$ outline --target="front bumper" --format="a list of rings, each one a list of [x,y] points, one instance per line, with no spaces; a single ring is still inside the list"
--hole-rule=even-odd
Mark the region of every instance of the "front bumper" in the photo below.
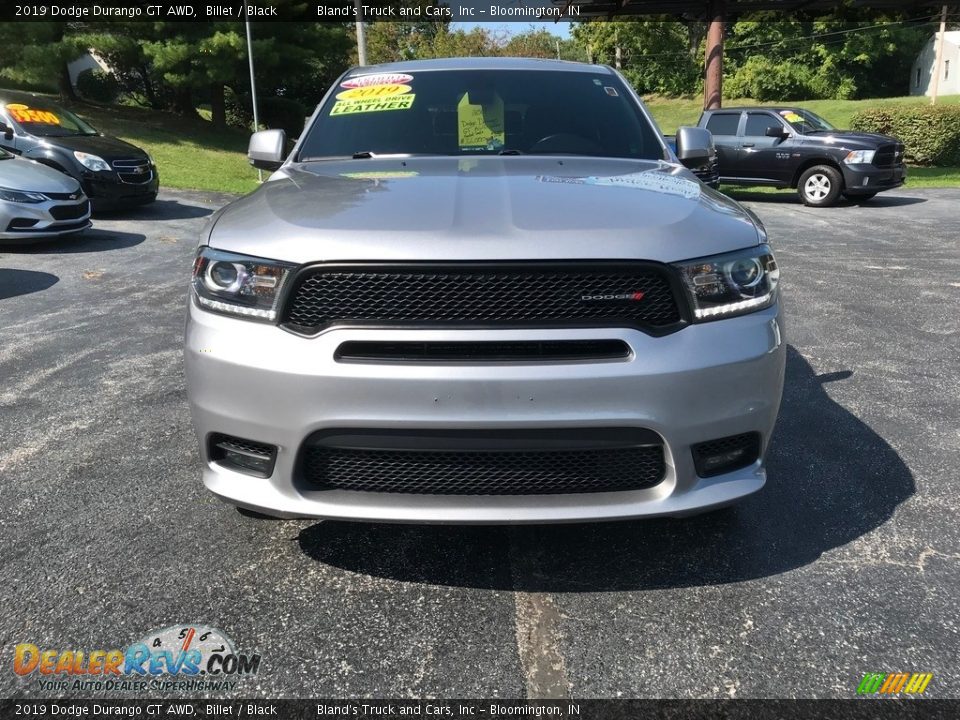
[[[887,168],[877,168],[872,165],[849,165],[843,164],[841,168],[844,176],[844,191],[847,195],[870,194],[899,187],[906,182],[907,170],[904,164]]]
[[[91,226],[89,205],[85,209],[76,201],[48,200],[40,203],[17,203],[0,201],[0,240],[16,243],[24,243],[49,239],[76,234],[84,231]],[[51,212],[60,214],[58,209],[65,210],[66,219],[57,220]]]
[[[762,458],[749,467],[707,479],[697,477],[690,448],[695,443],[745,432],[760,432],[765,452],[781,399],[785,358],[779,306],[745,316],[690,326],[660,339],[629,329],[486,331],[333,329],[313,338],[300,337],[273,326],[207,313],[191,303],[186,327],[185,362],[191,412],[200,444],[205,487],[229,503],[275,516],[331,518],[388,522],[493,523],[571,522],[688,514],[732,502],[762,488],[766,478]],[[339,428],[396,429],[495,429],[604,428],[625,426],[651,429],[663,438],[667,469],[665,479],[654,487],[635,491],[546,495],[424,495],[307,489],[297,478],[297,454],[306,437],[319,430]],[[633,349],[630,358],[612,361],[505,364],[344,363],[333,360],[338,345],[351,340],[453,340],[622,339]],[[258,478],[222,467],[208,457],[207,438],[216,432],[278,446],[276,463],[270,478]]]
[[[114,172],[87,173],[83,176],[78,178],[84,191],[90,199],[94,211],[118,209],[137,206],[151,203],[155,201],[159,188],[159,178],[155,169],[151,169],[150,177],[139,183],[130,183],[121,181],[118,174]]]

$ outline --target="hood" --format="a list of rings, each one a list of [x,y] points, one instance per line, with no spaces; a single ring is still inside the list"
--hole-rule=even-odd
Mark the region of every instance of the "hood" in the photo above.
[[[685,168],[663,162],[566,157],[511,156],[507,157],[416,157],[317,162],[284,167],[256,191],[225,208],[211,231],[211,247],[292,262],[367,260],[645,259],[667,262],[723,252],[758,244],[758,231],[749,214],[734,201],[700,184]]]
[[[875,149],[884,144],[899,143],[900,141],[893,137],[881,134],[844,130],[834,130],[830,131],[819,131],[808,133],[801,137],[806,141],[811,141],[817,144],[831,144],[840,147],[846,147],[858,149]]]
[[[80,190],[79,182],[68,175],[36,162],[19,158],[0,160],[0,186],[11,189],[26,191],[58,193],[68,193]]]
[[[41,139],[51,146],[64,148],[71,151],[78,151],[96,155],[108,161],[120,159],[146,159],[145,151],[129,143],[113,137],[97,135],[80,136],[46,137]]]

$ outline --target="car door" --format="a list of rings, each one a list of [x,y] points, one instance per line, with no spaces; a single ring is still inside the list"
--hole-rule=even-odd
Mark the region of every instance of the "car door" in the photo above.
[[[737,156],[739,145],[738,130],[740,125],[742,112],[738,111],[716,111],[711,114],[705,128],[710,131],[713,137],[718,159],[720,177],[736,177],[740,174],[737,168]]]
[[[742,173],[742,177],[761,180],[770,183],[788,182],[790,178],[790,150],[783,147],[784,138],[766,136],[767,128],[775,128],[785,133],[789,131],[774,113],[763,111],[749,111],[747,115],[738,151],[738,165]]]

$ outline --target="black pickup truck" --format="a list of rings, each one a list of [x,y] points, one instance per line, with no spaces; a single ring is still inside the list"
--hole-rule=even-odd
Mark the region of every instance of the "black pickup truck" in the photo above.
[[[882,191],[902,186],[906,178],[903,144],[895,138],[883,135],[839,130],[809,110],[793,107],[738,107],[704,111],[698,125],[711,131],[717,151],[721,183],[737,185],[766,185],[782,188],[796,188],[803,203],[813,206],[830,206],[842,195],[853,201],[865,201]]]

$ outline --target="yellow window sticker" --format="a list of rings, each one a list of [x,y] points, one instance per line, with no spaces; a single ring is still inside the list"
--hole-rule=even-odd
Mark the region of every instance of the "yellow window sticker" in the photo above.
[[[33,109],[21,104],[8,104],[6,107],[15,121],[21,123],[34,123],[56,125],[61,125],[59,117],[54,113],[49,111]]]
[[[781,111],[781,116],[785,118],[789,122],[804,122],[804,118],[798,114],[792,111]]]
[[[349,89],[341,92],[336,96],[337,100],[354,101],[366,100],[397,95],[408,94],[411,90],[410,85],[396,84],[385,84],[383,85],[374,85]]]
[[[351,99],[345,100],[338,100],[331,109],[330,116],[397,110],[409,110],[413,105],[416,94],[404,94],[366,100]]]
[[[495,150],[504,146],[505,139],[504,122],[504,105],[502,99],[495,94],[487,105],[471,104],[469,93],[465,93],[457,106],[458,126],[458,143],[461,150]]]

